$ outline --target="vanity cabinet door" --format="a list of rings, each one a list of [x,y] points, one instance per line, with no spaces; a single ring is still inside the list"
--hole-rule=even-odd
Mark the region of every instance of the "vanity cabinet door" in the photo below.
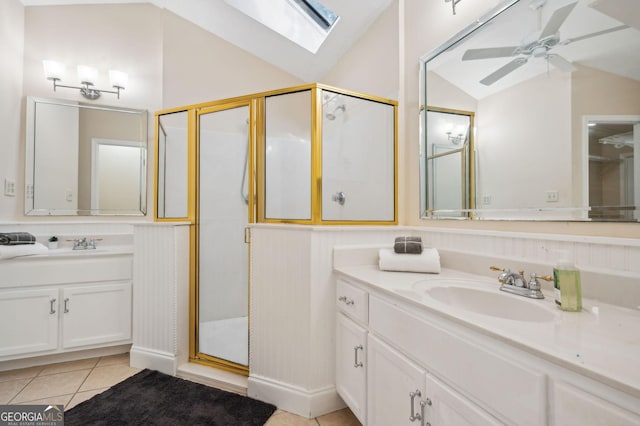
[[[597,426],[601,425],[614,426],[636,426],[640,424],[640,415],[629,411],[605,399],[607,393],[603,392],[597,396],[567,383],[553,381],[552,388],[553,424],[558,425],[574,424],[584,426]],[[640,410],[637,402],[631,404]]]
[[[60,308],[63,321],[63,349],[111,342],[131,340],[131,282],[109,284],[72,286],[63,288]]]
[[[340,312],[337,316],[336,329],[336,388],[338,393],[361,423],[366,424],[366,374],[367,362],[366,357],[367,331],[349,319]]]
[[[0,357],[10,355],[55,350],[57,346],[58,336],[58,287],[48,288],[0,291]]]
[[[428,373],[426,379],[426,395],[425,424],[438,425],[473,426],[495,426],[503,424],[492,416],[440,381]]]
[[[394,426],[409,425],[418,426],[422,424],[420,417],[421,406],[420,401],[425,398],[425,371],[392,348],[369,333],[368,338],[367,396],[367,426]]]

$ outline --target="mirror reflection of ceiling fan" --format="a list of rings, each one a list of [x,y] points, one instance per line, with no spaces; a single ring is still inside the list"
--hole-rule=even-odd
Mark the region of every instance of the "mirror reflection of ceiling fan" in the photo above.
[[[577,1],[555,10],[542,30],[533,33],[526,36],[519,46],[511,46],[470,49],[465,52],[462,58],[463,61],[506,57],[515,57],[513,60],[482,79],[480,83],[488,87],[528,62],[529,58],[543,58],[555,67],[562,71],[571,72],[576,69],[572,63],[563,57],[551,51],[558,45],[564,45],[628,28],[626,24],[572,38],[561,40],[559,32],[560,28],[576,6]],[[530,0],[530,7],[540,13],[540,9],[545,5],[546,0]]]

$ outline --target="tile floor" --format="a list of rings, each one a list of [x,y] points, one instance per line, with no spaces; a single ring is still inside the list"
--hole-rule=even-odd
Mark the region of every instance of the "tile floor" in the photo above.
[[[0,372],[0,404],[63,404],[67,410],[135,374],[141,370],[129,366],[129,354],[117,355],[67,362]],[[348,408],[312,419],[307,419],[278,409],[265,425],[267,426],[360,426],[359,422]]]

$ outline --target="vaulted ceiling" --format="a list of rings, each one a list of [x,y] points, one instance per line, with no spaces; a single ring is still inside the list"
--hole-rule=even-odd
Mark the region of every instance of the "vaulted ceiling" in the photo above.
[[[339,15],[340,19],[316,54],[313,54],[263,25],[221,0],[21,0],[25,6],[49,6],[87,4],[150,3],[167,10],[190,21],[206,30],[273,65],[287,71],[305,81],[319,81],[325,74],[385,10],[393,0],[370,0],[362,1],[322,0],[323,5]]]

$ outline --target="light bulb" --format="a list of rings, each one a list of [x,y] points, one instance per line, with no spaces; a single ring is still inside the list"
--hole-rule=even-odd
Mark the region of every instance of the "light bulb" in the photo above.
[[[43,60],[43,66],[45,77],[50,80],[60,80],[64,77],[65,69],[65,65],[59,62],[50,60]]]
[[[78,73],[78,77],[81,83],[84,84],[92,85],[96,82],[98,73],[97,69],[89,66],[80,65],[77,67]]]
[[[110,70],[109,73],[110,82],[112,87],[121,88],[126,88],[128,81],[128,74],[124,72],[116,70]]]

